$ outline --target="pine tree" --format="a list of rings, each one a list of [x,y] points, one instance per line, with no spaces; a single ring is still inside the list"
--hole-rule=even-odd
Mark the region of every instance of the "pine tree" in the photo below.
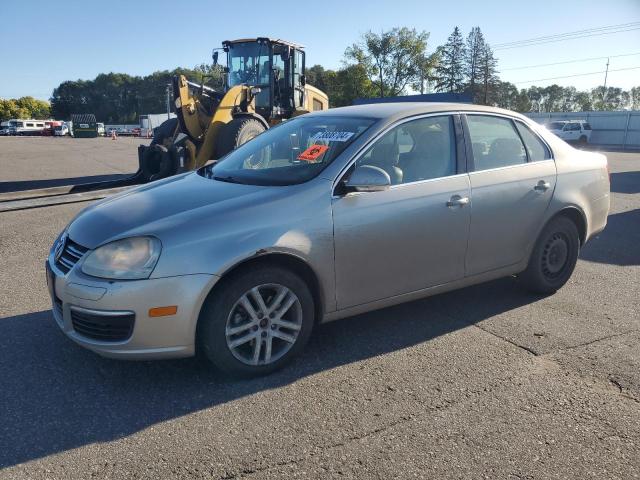
[[[436,90],[440,92],[454,92],[458,93],[464,91],[464,71],[465,45],[462,36],[458,27],[455,27],[454,31],[449,37],[446,44],[440,47],[439,51],[440,61],[436,69],[436,75],[437,81],[436,86]]]
[[[483,72],[481,68],[483,64],[483,55],[486,55],[486,50],[487,46],[485,42],[484,37],[479,27],[473,27],[467,37],[466,44],[464,72],[466,77],[467,90],[471,95],[475,102],[479,101],[478,94],[482,86]]]
[[[489,44],[485,43],[480,56],[480,78],[482,86],[482,103],[486,105],[489,104],[489,94],[490,90],[499,80],[497,73],[497,60],[494,56]]]

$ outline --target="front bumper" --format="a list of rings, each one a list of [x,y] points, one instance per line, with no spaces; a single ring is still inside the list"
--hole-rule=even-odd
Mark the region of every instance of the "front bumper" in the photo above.
[[[154,359],[187,357],[195,355],[195,334],[198,317],[203,303],[208,293],[219,278],[213,275],[200,274],[141,280],[119,281],[97,279],[83,274],[79,268],[80,262],[66,274],[56,268],[51,254],[46,262],[47,276],[53,309],[53,315],[58,325],[69,338],[80,345],[106,357],[126,359]],[[94,316],[135,315],[130,333],[123,340],[100,340],[86,336],[72,319],[72,311]],[[177,314],[155,317],[149,317],[149,308],[177,305]]]

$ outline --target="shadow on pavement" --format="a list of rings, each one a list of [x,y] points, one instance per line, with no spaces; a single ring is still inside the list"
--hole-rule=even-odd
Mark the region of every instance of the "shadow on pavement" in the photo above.
[[[616,172],[610,174],[611,186],[611,192],[630,194],[640,193],[640,171],[632,171],[628,172]]]
[[[37,180],[14,181],[4,182],[0,182],[0,193],[17,192],[27,190],[53,187],[77,185],[105,181],[120,180],[133,175],[130,173],[128,174],[111,174],[77,177]]]
[[[604,263],[624,266],[635,265],[640,265],[640,235],[638,226],[640,225],[640,209],[628,211],[609,215],[605,230],[596,237],[591,239],[579,254],[581,259],[593,262]]]
[[[28,461],[96,442],[108,441],[132,434],[151,425],[205,409],[265,390],[274,389],[319,372],[409,347],[476,323],[506,311],[537,301],[539,297],[525,293],[511,277],[493,282],[318,326],[306,351],[284,370],[264,378],[234,381],[209,370],[193,359],[151,362],[129,362],[104,359],[75,345],[60,332],[49,311],[45,311],[1,319],[0,357],[0,468]]]

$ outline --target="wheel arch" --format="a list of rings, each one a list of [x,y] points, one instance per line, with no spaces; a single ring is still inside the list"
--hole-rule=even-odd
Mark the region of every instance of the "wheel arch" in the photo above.
[[[576,206],[567,206],[557,212],[547,221],[545,225],[554,219],[560,216],[564,216],[574,222],[579,232],[580,246],[584,245],[586,241],[587,229],[587,223],[586,216],[582,210]]]
[[[292,271],[301,277],[309,287],[314,303],[314,322],[319,322],[324,314],[323,291],[317,274],[314,270],[305,260],[294,254],[281,252],[259,252],[254,255],[239,261],[225,270],[220,276],[220,278],[211,289],[207,295],[207,298],[215,294],[228,279],[242,272],[259,265],[275,265]]]

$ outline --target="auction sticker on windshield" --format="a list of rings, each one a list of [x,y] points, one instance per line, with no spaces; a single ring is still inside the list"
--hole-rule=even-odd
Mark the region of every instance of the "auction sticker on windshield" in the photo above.
[[[312,138],[313,141],[326,141],[345,142],[349,140],[354,134],[354,132],[342,131],[327,131],[325,132],[320,132],[313,137]]]
[[[301,153],[297,157],[298,159],[310,162],[314,162],[330,148],[326,145],[320,145],[314,144]]]

